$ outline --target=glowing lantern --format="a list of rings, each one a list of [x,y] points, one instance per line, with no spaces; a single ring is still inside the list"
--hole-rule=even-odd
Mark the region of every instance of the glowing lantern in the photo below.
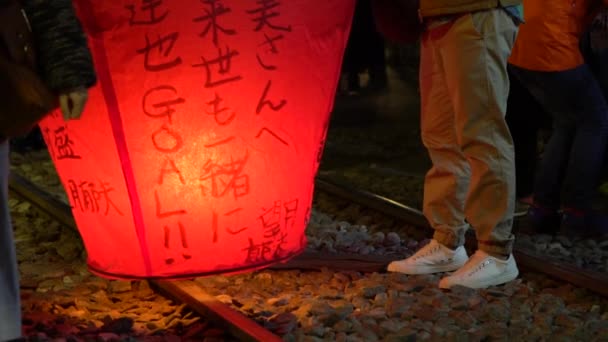
[[[72,206],[74,215],[87,250],[89,268],[100,276],[122,278],[157,277],[187,277],[206,274],[239,272],[261,268],[297,255],[307,245],[304,231],[311,207],[314,179],[323,145],[353,10],[353,0],[254,0],[106,1],[78,0],[74,3],[90,39],[100,84],[93,89],[82,120],[65,124],[59,115],[50,116],[41,125],[53,159]]]

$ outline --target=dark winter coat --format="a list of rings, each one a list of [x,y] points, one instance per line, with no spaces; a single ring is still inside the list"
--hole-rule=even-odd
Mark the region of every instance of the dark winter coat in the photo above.
[[[97,82],[91,54],[87,44],[87,40],[76,14],[71,0],[21,0],[22,4],[28,16],[34,38],[41,75],[48,87],[58,93],[64,93],[80,87],[89,88]]]

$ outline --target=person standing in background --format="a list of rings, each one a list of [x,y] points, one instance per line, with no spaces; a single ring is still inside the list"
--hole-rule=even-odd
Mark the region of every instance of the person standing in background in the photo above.
[[[378,33],[374,24],[374,19],[372,13],[372,0],[356,0],[355,12],[353,17],[352,26],[344,57],[344,69],[347,79],[347,89],[349,93],[354,94],[361,92],[361,85],[359,73],[367,70],[369,77],[369,81],[365,89],[372,92],[379,91],[386,89],[388,85],[388,79],[386,67],[385,50],[385,43],[383,37]]]
[[[513,139],[515,152],[516,178],[516,196],[515,217],[521,217],[527,215],[528,211],[533,203],[534,186],[539,156],[539,144],[541,133],[550,128],[551,122],[551,117],[518,79],[510,75],[510,88],[507,106],[506,120]]]
[[[86,37],[76,16],[71,0],[24,0],[22,3],[32,29],[41,75],[47,86],[57,94],[65,120],[79,119],[87,99],[88,89],[96,83],[96,77],[91,54],[88,48]],[[21,338],[21,316],[18,267],[8,200],[9,146],[9,141],[0,144],[0,341],[15,340]],[[8,5],[11,0],[0,0],[0,7]]]
[[[603,9],[593,20],[590,26],[581,39],[581,49],[585,61],[596,78],[602,90],[605,99],[608,99],[608,9]],[[604,183],[600,186],[600,190],[604,195],[608,195],[608,183],[604,179]],[[605,159],[603,173],[603,178],[606,179],[608,167]]]
[[[554,1],[524,0],[526,11],[526,24],[522,26],[510,60],[509,71],[530,93],[546,112],[552,116],[553,124],[552,134],[544,149],[534,187],[534,199],[528,217],[536,232],[555,233],[559,230],[567,234],[584,234],[596,229],[599,217],[592,208],[608,141],[608,107],[602,91],[589,66],[585,62],[580,49],[580,38],[588,26],[589,20],[602,4],[602,0],[586,0]]]

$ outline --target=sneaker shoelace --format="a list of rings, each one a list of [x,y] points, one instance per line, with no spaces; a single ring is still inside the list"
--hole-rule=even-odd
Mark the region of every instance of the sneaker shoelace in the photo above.
[[[413,260],[417,260],[428,257],[435,254],[440,251],[441,246],[438,244],[436,244],[431,247],[427,246],[424,247],[428,249],[426,250],[421,252],[420,254],[415,256]],[[451,257],[447,257],[449,258],[443,258],[439,260],[438,261],[442,263],[451,262],[452,262],[453,258]]]
[[[431,247],[428,247],[428,245],[424,247],[428,250],[423,251],[414,257],[414,260],[416,260],[427,257],[434,254],[439,251],[440,246],[439,245],[435,245]]]
[[[493,262],[490,258],[486,258],[486,259],[479,263],[473,270],[468,273],[469,276],[471,276],[476,273],[480,271],[489,265]]]

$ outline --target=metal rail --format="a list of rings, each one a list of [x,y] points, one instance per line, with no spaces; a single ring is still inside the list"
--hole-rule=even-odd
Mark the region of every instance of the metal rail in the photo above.
[[[172,281],[150,280],[151,285],[160,290],[166,295],[189,306],[192,310],[226,330],[242,341],[251,341],[274,342],[283,341],[280,337],[265,329],[254,321],[211,296],[195,283],[191,281]],[[11,192],[34,205],[59,222],[66,226],[77,229],[70,207],[66,204],[42,190],[24,178],[14,173],[10,177],[9,187]]]
[[[168,296],[188,305],[191,309],[224,328],[241,341],[245,341],[278,342],[283,340],[280,337],[265,329],[252,320],[211,296],[193,281],[152,281],[153,285],[157,287],[163,292],[167,293]]]
[[[604,296],[608,296],[608,276],[601,272],[583,269],[574,265],[557,261],[531,252],[515,246],[513,253],[520,267],[527,270],[543,274],[575,285],[592,291]],[[417,227],[430,229],[430,225],[420,211],[379,195],[350,186],[343,183],[337,183],[320,176],[315,181],[317,191],[321,191],[354,203],[371,208],[389,216],[397,218]],[[475,236],[470,231],[467,235],[467,245],[476,245]]]

